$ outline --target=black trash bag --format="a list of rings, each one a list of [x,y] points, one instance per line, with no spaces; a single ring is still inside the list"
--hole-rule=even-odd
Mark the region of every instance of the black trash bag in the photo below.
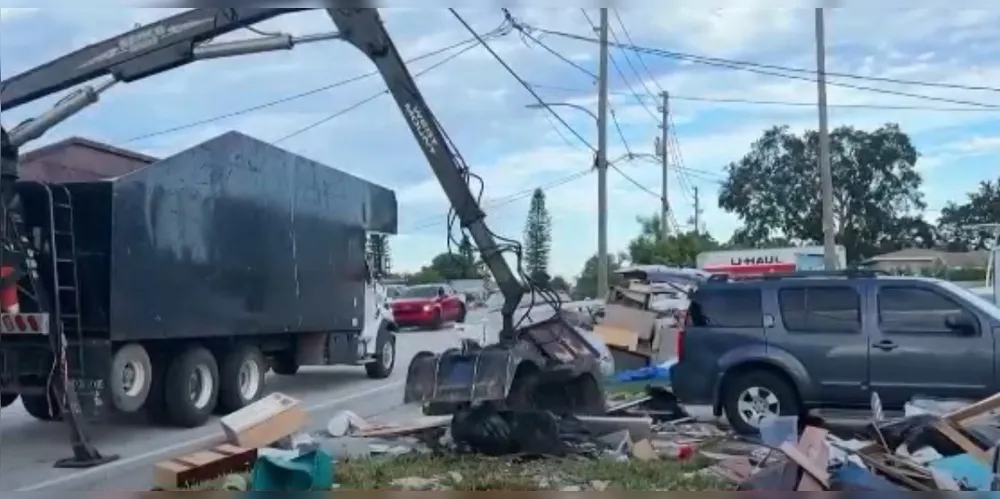
[[[661,386],[646,385],[645,390],[646,394],[651,398],[640,405],[641,409],[652,411],[650,416],[655,423],[674,421],[689,417],[689,413],[681,406],[679,401],[675,395],[669,390]]]
[[[551,413],[540,411],[515,411],[499,410],[491,404],[484,404],[454,413],[451,425],[451,437],[461,450],[493,456],[522,454],[566,455],[567,447],[560,437],[559,419]]]
[[[962,449],[949,439],[936,430],[933,426],[940,418],[930,414],[920,414],[885,422],[869,424],[866,432],[869,438],[876,442],[881,442],[879,433],[891,452],[905,444],[910,451],[929,446],[944,456],[950,456],[963,453]]]

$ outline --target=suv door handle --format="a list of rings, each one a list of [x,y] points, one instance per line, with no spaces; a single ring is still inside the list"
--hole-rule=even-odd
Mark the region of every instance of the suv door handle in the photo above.
[[[890,340],[882,340],[872,344],[872,347],[885,351],[891,351],[897,348],[897,344]]]

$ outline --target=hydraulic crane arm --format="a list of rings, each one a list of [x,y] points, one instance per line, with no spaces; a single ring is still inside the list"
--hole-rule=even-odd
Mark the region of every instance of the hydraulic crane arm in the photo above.
[[[118,36],[91,45],[0,82],[0,108],[7,110],[108,74],[122,82],[131,82],[195,61],[194,51],[197,45],[222,35],[280,15],[305,9],[259,8],[221,8],[217,9],[194,9],[138,28]]]

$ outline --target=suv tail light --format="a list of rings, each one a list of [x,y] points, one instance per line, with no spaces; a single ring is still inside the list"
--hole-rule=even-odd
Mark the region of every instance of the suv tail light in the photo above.
[[[684,340],[687,316],[687,311],[681,311],[678,316],[677,325],[677,329],[675,341],[675,351],[678,362],[683,358]]]

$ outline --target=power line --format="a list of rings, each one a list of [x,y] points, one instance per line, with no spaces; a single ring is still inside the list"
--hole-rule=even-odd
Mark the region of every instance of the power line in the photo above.
[[[609,53],[608,58],[619,77],[636,99],[655,122],[659,122],[659,118],[656,113],[651,110],[640,97],[625,75],[614,56]],[[579,9],[587,20],[592,29],[596,30],[598,28],[584,8]],[[618,42],[613,30],[608,25],[608,31],[616,42],[609,42],[609,44],[619,47],[622,45]],[[516,29],[519,25],[514,23]]]
[[[671,93],[669,97],[673,100],[712,103],[760,105],[789,106],[794,107],[810,107],[815,108],[816,103],[790,101],[708,97],[704,96],[678,95]],[[1000,109],[994,108],[972,107],[950,107],[862,104],[827,104],[832,108],[859,109],[905,110],[918,111],[961,112],[996,112]],[[531,83],[535,88],[569,92],[590,92],[591,89],[578,88],[554,85]],[[631,93],[619,91],[610,93],[621,96],[634,97]]]
[[[248,107],[161,130],[146,133],[126,139],[120,143],[129,143],[171,133],[188,129],[226,119],[239,116],[289,102],[379,75],[377,69],[369,72],[309,90]],[[406,63],[412,63],[432,57],[475,42],[475,38],[470,37],[462,41],[420,55],[407,60]],[[505,32],[503,25],[486,34],[492,37],[507,35],[509,30]]]
[[[595,81],[599,78],[597,75],[566,57],[537,38],[526,30],[519,30],[522,35],[541,47],[548,52],[567,64],[590,77]],[[631,153],[629,144],[625,137],[620,123],[618,120],[613,107],[609,106],[613,123],[625,149]],[[516,28],[520,25],[508,10],[504,9],[506,19]],[[588,23],[591,18],[588,17]],[[594,27],[592,22],[590,26]]]
[[[272,141],[273,145],[279,143],[306,132],[325,123],[356,109],[380,97],[389,93],[388,88],[376,93],[375,93],[360,101],[323,118]],[[423,75],[453,60],[459,56],[479,46],[479,43],[473,43],[441,60],[414,74],[414,78],[418,78]]]
[[[529,198],[537,190],[548,191],[561,186],[585,177],[595,170],[589,168],[544,184],[526,189],[500,197],[491,201],[483,203],[483,209],[493,208],[497,208],[508,205],[516,201]],[[442,215],[428,219],[400,233],[410,233],[443,224],[447,222],[447,215]]]
[[[501,57],[496,52],[493,48],[489,46],[483,38],[459,15],[455,9],[451,8],[449,10],[453,15],[463,26],[467,30],[474,35],[478,43],[490,53],[496,61],[530,93],[535,98],[539,105],[541,105],[582,143],[592,150],[597,150],[583,136],[569,125],[561,116],[548,106],[533,88]],[[504,10],[506,16],[510,20],[509,11]]]
[[[608,164],[612,168],[624,178],[641,190],[649,194],[657,199],[662,201],[662,195],[655,192],[651,190],[637,181],[633,178],[622,171],[617,165],[613,164]]]
[[[687,54],[653,48],[615,42],[609,42],[620,48],[667,58],[685,60],[711,66],[720,67],[787,79],[815,82],[817,77],[782,73],[758,68],[770,68],[787,72],[803,72],[814,75],[816,71],[772,65],[764,65],[755,63]],[[827,82],[828,85],[890,95],[957,104],[991,108],[1000,108],[998,105],[958,99],[946,98],[839,82]],[[896,84],[927,86],[945,88],[958,88],[966,90],[979,90],[1000,91],[991,87],[979,87],[887,78],[868,77],[859,75],[849,75],[856,79],[888,82]],[[536,31],[548,34],[590,43],[600,43],[599,40],[585,36],[537,27],[531,27]]]
[[[635,53],[636,58],[649,76],[651,81],[657,88],[660,95],[666,91],[660,86],[654,74],[645,63],[644,59],[640,53]],[[617,9],[610,9],[614,14],[617,21],[623,32],[630,45],[635,45],[635,44]]]

